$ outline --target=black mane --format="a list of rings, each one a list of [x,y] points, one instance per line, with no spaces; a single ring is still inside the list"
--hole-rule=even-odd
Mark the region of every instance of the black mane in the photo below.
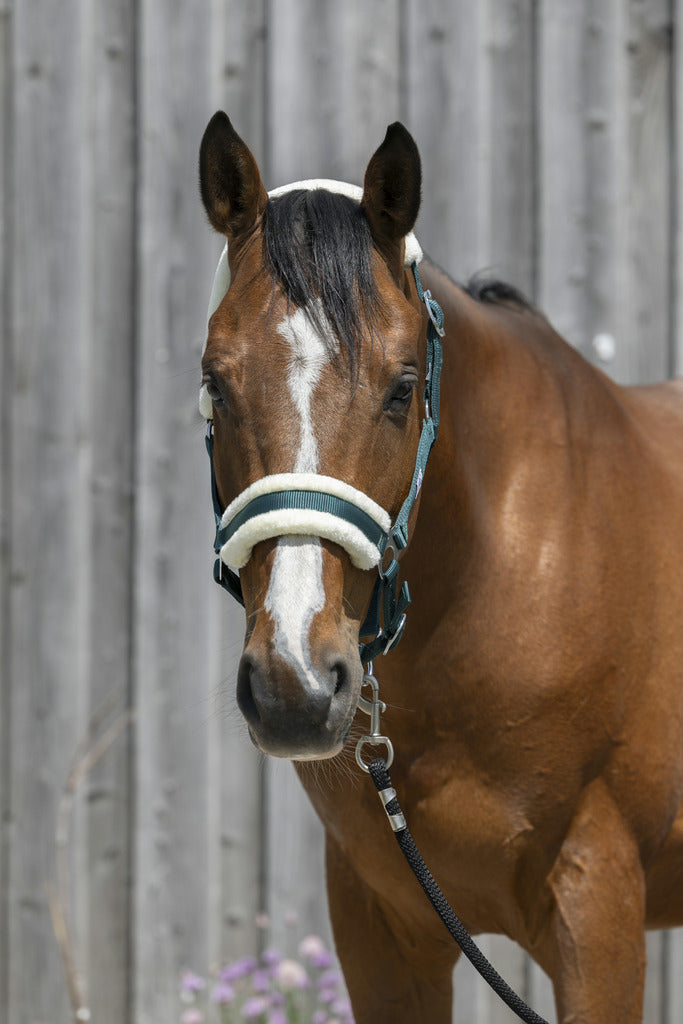
[[[514,286],[498,279],[490,277],[486,273],[478,272],[469,279],[466,284],[461,286],[466,293],[475,300],[485,304],[513,305],[530,312],[536,312],[536,308],[531,301],[526,298],[523,293]]]
[[[348,357],[352,368],[356,367],[363,332],[369,325],[371,332],[378,328],[384,312],[383,303],[374,281],[371,262],[372,240],[369,225],[359,203],[349,197],[321,189],[295,190],[269,200],[264,217],[264,260],[274,279],[282,286],[289,301],[297,307],[303,309],[323,336],[331,329]]]
[[[304,309],[324,338],[331,330],[347,356],[352,370],[356,371],[363,332],[369,326],[371,333],[378,332],[387,312],[375,284],[372,272],[372,238],[368,222],[358,202],[344,195],[319,188],[294,190],[270,200],[264,213],[263,236],[264,265],[295,307]],[[510,304],[531,312],[535,311],[533,304],[514,286],[482,274],[476,274],[461,288],[478,302],[489,304]]]

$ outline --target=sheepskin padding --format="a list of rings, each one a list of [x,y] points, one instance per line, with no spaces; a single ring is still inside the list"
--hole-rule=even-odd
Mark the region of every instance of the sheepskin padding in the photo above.
[[[355,566],[362,569],[371,569],[379,563],[381,556],[379,548],[368,539],[359,528],[333,514],[313,509],[286,509],[266,512],[246,521],[221,548],[220,557],[224,563],[239,569],[247,563],[256,544],[263,540],[286,535],[314,536],[336,543],[346,550]],[[323,492],[352,503],[373,519],[384,532],[388,532],[391,522],[390,514],[361,491],[346,483],[335,478],[311,473],[273,474],[256,481],[235,498],[223,513],[219,528],[226,529],[232,521],[253,499],[262,495],[285,490],[302,490]]]
[[[199,397],[199,408],[200,414],[205,420],[213,420],[213,406],[212,401],[208,393],[207,385],[202,384],[200,388]]]

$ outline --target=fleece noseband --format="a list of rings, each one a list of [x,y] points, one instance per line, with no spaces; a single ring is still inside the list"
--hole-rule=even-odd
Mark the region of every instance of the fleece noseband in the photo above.
[[[438,432],[440,371],[442,356],[443,316],[440,306],[422,287],[417,266],[423,254],[413,234],[406,237],[406,263],[413,271],[420,300],[425,303],[429,317],[427,336],[427,369],[424,395],[425,413],[410,490],[392,527],[390,514],[364,493],[338,479],[314,473],[275,474],[260,478],[238,495],[224,511],[217,496],[213,454],[212,406],[205,388],[200,391],[200,412],[208,420],[207,447],[211,464],[211,484],[216,526],[214,579],[243,605],[239,575],[234,570],[246,565],[257,542],[286,535],[315,536],[340,545],[348,554],[353,564],[360,569],[378,569],[378,577],[360,636],[372,638],[360,646],[361,659],[365,665],[380,653],[387,653],[400,639],[405,623],[405,612],[410,600],[407,582],[399,586],[397,554],[407,545],[409,516],[421,487],[427,459]],[[269,193],[272,198],[288,190],[323,187],[361,201],[361,187],[326,180],[295,183]],[[209,316],[217,309],[230,283],[226,246],[218,263],[209,306]]]

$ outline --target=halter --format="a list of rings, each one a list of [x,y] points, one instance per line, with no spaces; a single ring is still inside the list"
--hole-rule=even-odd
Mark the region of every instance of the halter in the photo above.
[[[345,549],[355,567],[379,570],[360,636],[373,638],[358,645],[363,665],[394,648],[403,634],[410,597],[407,582],[399,583],[398,553],[408,545],[408,520],[421,488],[428,457],[438,434],[443,325],[443,314],[440,306],[422,286],[417,266],[422,254],[413,234],[406,238],[406,255],[413,273],[420,301],[425,303],[429,319],[427,330],[427,359],[424,396],[425,411],[410,490],[392,526],[390,514],[361,491],[342,481],[319,474],[278,474],[262,477],[243,491],[224,511],[220,506],[214,469],[212,409],[204,388],[200,394],[200,410],[207,420],[206,444],[211,466],[211,490],[216,523],[214,580],[244,606],[239,574],[228,566],[239,569],[247,563],[256,542],[286,535],[314,536],[332,541]],[[226,246],[216,271],[208,315],[217,308],[229,284]],[[297,183],[269,193],[273,197],[286,189],[322,187],[361,199],[362,189],[345,183],[318,181]]]

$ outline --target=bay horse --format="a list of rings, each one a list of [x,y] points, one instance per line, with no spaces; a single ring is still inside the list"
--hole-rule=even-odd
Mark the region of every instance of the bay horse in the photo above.
[[[526,950],[551,978],[562,1024],[634,1024],[642,1018],[646,929],[683,925],[683,386],[675,382],[628,388],[617,386],[558,336],[542,313],[504,284],[459,287],[425,258],[418,271],[445,314],[440,433],[410,514],[400,565],[413,593],[404,638],[377,670],[387,708],[382,725],[397,751],[392,775],[413,836],[446,896],[470,931],[506,934]],[[268,196],[251,152],[221,111],[209,122],[200,149],[201,196],[210,222],[229,242],[203,359],[201,407],[212,425],[215,502],[220,512],[272,491],[276,477],[321,489],[394,523],[413,483],[423,420],[429,307],[407,262],[420,259],[412,232],[420,205],[421,169],[417,146],[403,125],[393,124],[369,162],[361,190],[312,182]],[[270,510],[272,522],[230,549],[246,611],[246,640],[238,671],[237,699],[254,743],[265,753],[291,759],[325,828],[328,895],[335,940],[358,1024],[444,1024],[451,1019],[451,975],[458,953],[402,860],[371,784],[349,784],[350,740],[366,722],[357,711],[364,675],[358,646],[380,559],[342,526],[339,533],[318,525],[314,513]]]

